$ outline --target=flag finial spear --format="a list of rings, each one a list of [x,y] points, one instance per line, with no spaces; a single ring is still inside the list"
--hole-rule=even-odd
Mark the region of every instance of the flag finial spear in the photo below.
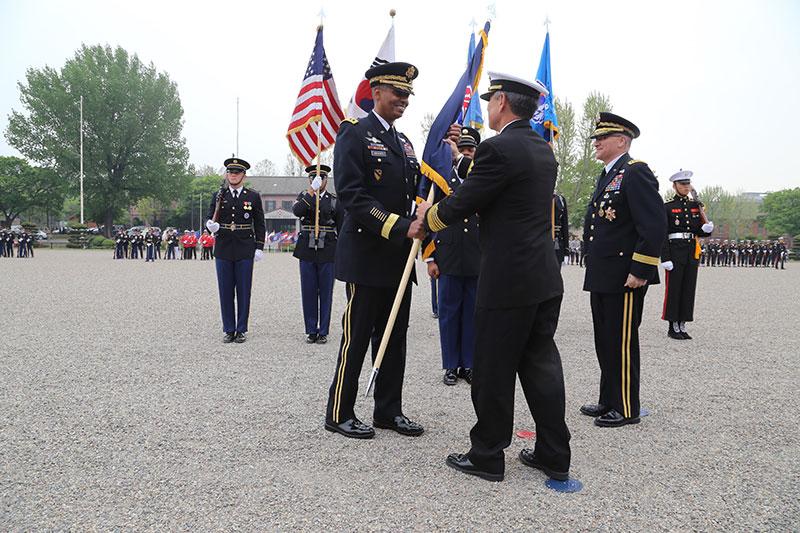
[[[488,16],[489,20],[494,20],[496,17],[496,4],[497,3],[493,2],[487,6]]]
[[[325,16],[325,13],[323,8],[321,7],[319,12],[318,14],[320,19],[320,23],[318,27],[318,31],[322,29]]]
[[[544,24],[546,28],[546,30],[549,34],[549,26],[551,22],[550,18],[549,20],[549,15],[546,15],[546,17],[544,21]]]
[[[472,31],[474,34],[477,26],[477,23],[474,17],[473,17],[470,22],[470,25],[472,29]]]
[[[396,10],[393,8],[389,11],[390,17],[394,18],[396,15]]]

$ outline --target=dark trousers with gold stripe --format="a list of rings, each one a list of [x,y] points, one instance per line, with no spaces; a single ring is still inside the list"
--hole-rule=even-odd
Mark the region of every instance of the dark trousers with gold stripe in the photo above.
[[[379,344],[389,317],[396,291],[394,287],[371,287],[358,284],[346,283],[347,303],[342,321],[343,330],[335,374],[330,388],[326,416],[326,421],[338,424],[355,417],[354,408],[358,390],[358,382],[366,352],[373,336],[377,339],[373,344],[372,360],[376,357]],[[402,415],[402,391],[406,354],[406,339],[411,298],[411,284],[409,284],[401,304],[374,388],[374,419],[391,422],[395,416]]]
[[[591,293],[591,305],[594,329],[595,346],[601,373],[599,403],[612,408],[627,418],[639,417],[639,393],[640,359],[638,329],[641,322],[642,312],[647,286],[634,290],[629,290],[623,293]]]

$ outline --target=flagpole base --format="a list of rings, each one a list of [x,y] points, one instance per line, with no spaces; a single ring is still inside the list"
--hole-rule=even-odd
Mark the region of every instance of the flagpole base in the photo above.
[[[367,387],[365,394],[365,397],[369,397],[371,391],[374,385],[376,378],[378,374],[379,370],[378,368],[373,368],[368,382]]]

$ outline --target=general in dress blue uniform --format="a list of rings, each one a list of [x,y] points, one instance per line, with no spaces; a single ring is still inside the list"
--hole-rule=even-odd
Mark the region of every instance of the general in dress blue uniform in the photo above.
[[[293,206],[293,214],[301,219],[301,228],[293,255],[299,259],[303,315],[307,343],[326,344],[329,329],[334,281],[334,261],[336,253],[337,234],[341,224],[342,215],[335,195],[326,191],[327,179],[331,169],[326,165],[320,165],[318,177],[316,164],[305,168],[310,180],[311,186],[299,194]],[[319,233],[315,236],[317,216],[317,194],[319,198]]]
[[[265,235],[265,224],[263,208],[260,195],[257,191],[244,187],[246,171],[251,166],[244,159],[234,157],[225,160],[226,174],[226,185],[213,195],[208,213],[207,229],[216,234],[215,251],[215,260],[224,335],[223,342],[245,342],[249,315],[253,268],[253,262],[262,260]],[[217,222],[212,221],[219,197],[220,203]]]

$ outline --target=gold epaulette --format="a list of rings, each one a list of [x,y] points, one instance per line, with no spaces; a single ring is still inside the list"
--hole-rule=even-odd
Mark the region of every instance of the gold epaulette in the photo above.
[[[348,122],[352,124],[357,124],[359,119],[351,117],[350,118],[346,118],[343,122]]]
[[[636,159],[631,159],[633,160],[628,161],[628,165],[632,165],[638,163],[642,163],[646,165],[647,163],[644,161]]]

